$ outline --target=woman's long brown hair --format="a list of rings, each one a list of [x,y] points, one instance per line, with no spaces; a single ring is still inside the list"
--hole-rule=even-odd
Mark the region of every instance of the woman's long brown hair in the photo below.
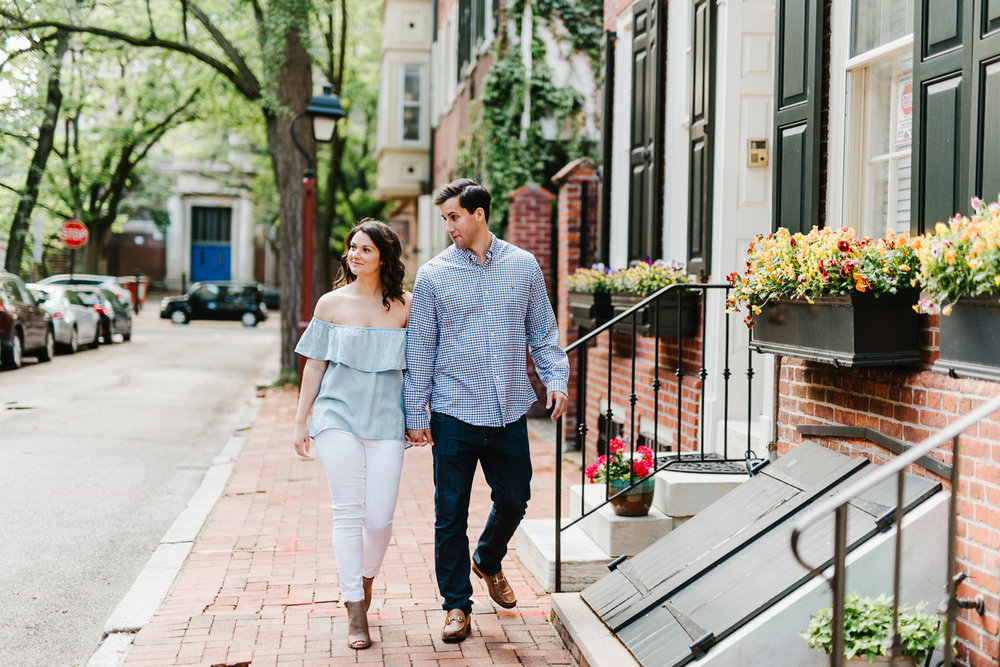
[[[400,240],[394,231],[384,222],[368,218],[361,221],[350,230],[344,242],[345,251],[340,260],[341,274],[333,284],[334,289],[353,282],[357,278],[350,270],[347,260],[347,253],[353,238],[358,232],[364,232],[379,250],[380,260],[380,279],[383,288],[382,301],[386,310],[390,310],[390,302],[396,300],[403,304],[403,283],[405,268],[401,260],[402,252]]]

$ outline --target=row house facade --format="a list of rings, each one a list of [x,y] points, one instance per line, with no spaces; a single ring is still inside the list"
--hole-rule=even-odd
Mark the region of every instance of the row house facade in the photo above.
[[[1000,5],[989,0],[922,2],[910,0],[692,0],[608,0],[605,4],[604,109],[602,153],[592,179],[600,185],[602,214],[591,223],[595,258],[616,269],[646,259],[677,260],[701,283],[723,283],[730,272],[739,272],[754,236],[782,227],[805,233],[813,227],[853,227],[860,236],[880,237],[888,231],[920,234],[968,208],[973,195],[993,200],[1000,187]],[[893,458],[886,441],[912,447],[1000,393],[995,374],[944,368],[938,363],[940,316],[921,315],[921,362],[899,367],[848,368],[787,356],[754,354],[758,366],[749,383],[726,396],[697,370],[718,369],[748,355],[749,340],[738,318],[726,315],[721,292],[703,297],[704,322],[693,357],[675,361],[669,339],[662,348],[643,335],[614,362],[608,358],[632,344],[627,335],[604,333],[588,349],[577,419],[587,425],[584,447],[597,452],[608,413],[627,437],[632,414],[647,445],[652,432],[666,449],[687,448],[686,433],[702,430],[707,449],[719,448],[724,435],[750,435],[748,448],[780,458],[806,441],[879,463]],[[972,444],[962,464],[956,566],[966,576],[958,593],[985,601],[983,611],[962,611],[957,627],[959,661],[973,665],[997,664],[1000,605],[1000,515],[995,509],[1000,493],[1000,422],[994,414],[965,435]],[[672,395],[678,408],[659,405],[651,383],[676,372],[683,376]],[[563,326],[566,343],[577,338],[576,328]],[[691,398],[696,391],[705,393],[700,405]],[[638,381],[629,387],[630,364]],[[975,344],[1000,345],[995,337]]]
[[[616,270],[638,261],[659,259],[679,261],[698,282],[717,285],[738,270],[755,236],[782,227],[805,232],[814,227],[853,227],[860,236],[880,237],[887,231],[921,233],[969,206],[970,197],[1000,194],[1000,4],[993,0],[605,0],[600,90],[601,144],[597,155],[571,163],[559,175],[558,236],[551,238],[559,274],[555,294],[563,343],[569,344],[587,332],[569,324],[565,276],[578,266],[601,262]],[[939,316],[921,315],[922,360],[909,366],[848,368],[787,356],[751,353],[745,326],[725,311],[723,289],[704,295],[696,346],[680,354],[676,342],[603,333],[573,363],[578,378],[564,440],[578,442],[586,453],[600,451],[599,434],[608,422],[634,421],[636,431],[623,433],[674,451],[691,447],[687,439],[699,431],[709,451],[730,439],[766,456],[779,459],[806,441],[879,463],[895,456],[884,444],[915,445],[1000,393],[996,378],[939,366]],[[386,1],[379,141],[379,190],[410,223],[417,267],[448,243],[429,199],[432,190],[455,177],[455,156],[490,63],[489,51],[501,9],[494,0]],[[963,466],[956,558],[964,598],[984,598],[983,611],[963,609],[957,628],[960,663],[993,666],[1000,654],[1000,424],[995,415],[976,426]],[[718,369],[751,356],[756,366],[748,382],[728,388],[699,376],[699,369]],[[406,48],[402,35],[413,27],[402,7],[427,20],[425,46],[395,60]],[[661,403],[654,385],[676,375],[675,408]],[[408,114],[426,114],[427,131],[413,129],[410,147],[404,146]],[[580,201],[597,191],[597,214],[581,217]],[[407,75],[418,70],[427,74],[409,100]],[[875,438],[835,430],[841,426],[867,430]],[[521,194],[539,199],[532,183]],[[412,172],[388,165],[412,164]]]

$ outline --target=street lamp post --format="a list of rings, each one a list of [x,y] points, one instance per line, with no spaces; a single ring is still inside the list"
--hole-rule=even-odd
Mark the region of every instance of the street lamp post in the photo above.
[[[312,288],[313,250],[313,234],[316,205],[316,179],[313,156],[305,150],[298,140],[294,131],[296,121],[305,114],[311,121],[315,142],[328,142],[332,140],[336,122],[345,116],[338,96],[331,93],[331,87],[326,84],[323,88],[323,94],[314,96],[305,111],[298,113],[293,117],[290,127],[290,132],[293,143],[306,159],[307,166],[303,178],[302,249],[301,312],[299,326],[299,338],[305,330],[312,316],[313,307]],[[304,367],[305,359],[300,356],[298,366],[300,384]]]

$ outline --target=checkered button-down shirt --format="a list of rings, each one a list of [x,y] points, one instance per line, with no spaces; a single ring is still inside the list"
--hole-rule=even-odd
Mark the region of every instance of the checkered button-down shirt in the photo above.
[[[493,236],[483,264],[477,262],[474,252],[450,247],[421,267],[417,275],[408,327],[404,395],[407,429],[429,428],[429,411],[443,413],[477,426],[500,427],[518,420],[537,399],[526,373],[526,352],[529,348],[538,374],[548,390],[566,392],[569,372],[568,358],[559,346],[556,320],[547,296],[543,275],[533,255]]]

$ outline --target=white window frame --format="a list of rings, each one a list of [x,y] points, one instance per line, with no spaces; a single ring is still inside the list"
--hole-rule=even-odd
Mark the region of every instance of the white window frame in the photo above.
[[[870,197],[866,182],[867,166],[869,162],[865,143],[867,128],[865,96],[870,69],[876,64],[912,51],[914,36],[912,32],[851,58],[853,1],[847,0],[841,4],[842,11],[833,11],[833,32],[843,37],[833,41],[832,56],[834,62],[840,61],[843,66],[833,69],[835,73],[831,82],[831,120],[841,118],[841,123],[831,122],[831,147],[841,144],[841,150],[831,154],[830,191],[828,214],[829,225],[834,225],[836,220],[840,220],[842,225],[854,227],[861,235],[881,236],[891,227],[897,227],[896,214],[897,208],[890,205],[887,220],[873,221],[873,227],[866,227],[864,216]],[[912,156],[912,143],[904,149],[891,150],[878,159],[892,162],[887,186],[893,193],[898,187],[899,175],[897,169],[899,158]],[[896,99],[896,86],[900,72],[894,64],[892,100]],[[889,125],[895,129],[895,102],[891,107],[893,116]],[[839,180],[834,176],[838,173],[843,176]]]
[[[399,68],[398,98],[399,102],[397,130],[400,145],[407,146],[423,146],[426,142],[426,91],[425,87],[427,74],[426,67],[423,63],[400,63]],[[416,67],[419,75],[419,99],[415,102],[407,102],[405,98],[406,78],[406,71],[408,67]],[[418,111],[418,136],[416,140],[404,138],[405,132],[405,117],[404,110],[408,107],[416,107]]]

